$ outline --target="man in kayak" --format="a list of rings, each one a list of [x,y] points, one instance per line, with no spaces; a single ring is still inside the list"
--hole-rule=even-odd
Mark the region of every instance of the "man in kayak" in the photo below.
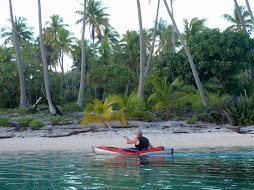
[[[142,136],[142,132],[141,129],[137,129],[135,132],[136,136],[137,137],[132,140],[128,140],[130,139],[128,137],[124,137],[126,138],[126,143],[129,144],[135,144],[136,149],[138,150],[142,150],[150,148],[151,150],[153,147],[152,145],[147,138]]]

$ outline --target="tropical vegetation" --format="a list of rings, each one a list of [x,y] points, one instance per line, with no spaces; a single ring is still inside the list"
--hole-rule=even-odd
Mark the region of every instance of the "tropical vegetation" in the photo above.
[[[249,7],[235,5],[232,16],[228,13],[221,15],[232,25],[223,31],[213,28],[206,28],[206,18],[184,19],[184,31],[180,32],[174,19],[172,0],[170,10],[166,0],[157,3],[154,28],[142,28],[142,9],[139,0],[137,2],[139,31],[127,31],[121,36],[110,23],[110,11],[98,0],[84,0],[76,12],[81,18],[75,22],[80,25],[82,33],[80,37],[74,37],[61,15],[53,14],[44,26],[40,16],[41,12],[40,0],[38,0],[38,17],[40,36],[34,36],[34,28],[28,26],[25,17],[13,17],[12,4],[10,0],[10,17],[11,27],[5,27],[0,30],[0,35],[4,42],[0,46],[0,109],[25,109],[29,112],[35,112],[40,109],[32,109],[33,104],[41,97],[40,108],[48,108],[51,115],[61,115],[67,112],[85,110],[86,115],[82,118],[82,124],[85,125],[90,122],[99,122],[105,125],[112,120],[118,120],[125,126],[128,119],[144,119],[148,120],[161,119],[172,119],[179,115],[191,123],[197,120],[220,123],[230,123],[234,125],[249,125],[254,124],[253,108],[254,102],[254,40],[252,36],[254,21]],[[164,4],[172,21],[173,25],[158,17],[159,7]],[[64,70],[65,60],[66,55],[72,59],[72,66],[69,71]],[[25,125],[34,128],[42,126],[39,120]],[[8,120],[4,117],[1,121],[5,127],[9,125]],[[85,28],[89,28],[90,38],[85,38]],[[58,118],[52,118],[52,123],[62,119]]]

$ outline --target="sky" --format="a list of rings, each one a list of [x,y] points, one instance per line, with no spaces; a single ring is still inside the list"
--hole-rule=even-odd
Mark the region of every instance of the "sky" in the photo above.
[[[218,28],[222,31],[230,25],[226,20],[222,18],[223,13],[233,15],[234,0],[173,0],[173,7],[174,17],[178,27],[181,32],[183,31],[183,19],[185,18],[189,21],[195,17],[202,19],[207,18],[206,26],[210,28]],[[101,0],[103,3],[103,7],[107,7],[106,13],[110,13],[110,23],[120,34],[124,34],[128,30],[139,30],[137,7],[137,0]],[[76,38],[81,38],[81,33],[80,33],[82,25],[75,25],[75,22],[81,17],[73,12],[79,10],[84,10],[80,4],[84,0],[41,0],[42,18],[43,28],[46,21],[50,21],[50,17],[54,14],[59,14],[64,19],[64,23],[69,25],[68,29],[75,34]],[[38,28],[38,0],[12,0],[13,12],[14,16],[21,17],[25,17],[27,20],[27,26],[34,28],[35,37],[39,35]],[[156,14],[157,4],[158,1],[152,0],[150,5],[148,0],[140,0],[143,28],[152,28]],[[6,19],[10,18],[9,5],[9,0],[1,0],[0,13],[0,28],[5,27],[11,27],[10,23]],[[170,18],[165,8],[164,1],[161,0],[159,17],[171,24]],[[254,0],[249,0],[249,4],[254,12]],[[238,4],[245,6],[245,0],[237,0]],[[89,27],[86,30],[86,38],[90,38],[89,31]],[[70,69],[70,63],[68,63],[67,69]],[[170,7],[170,0],[167,1]],[[0,43],[2,43],[1,39]]]

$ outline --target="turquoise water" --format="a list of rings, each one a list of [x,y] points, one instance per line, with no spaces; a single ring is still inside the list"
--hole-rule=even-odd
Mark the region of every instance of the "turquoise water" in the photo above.
[[[174,189],[179,190],[184,189],[188,190],[195,189],[209,190],[230,189],[254,189],[254,153],[253,149],[243,149],[233,148],[229,150],[215,149],[206,150],[206,149],[194,150],[174,150],[177,152],[172,156],[152,156],[148,157],[126,156],[96,156],[91,152],[89,153],[81,151],[74,152],[64,151],[59,151],[3,152],[0,153],[0,190],[50,190],[103,189]]]

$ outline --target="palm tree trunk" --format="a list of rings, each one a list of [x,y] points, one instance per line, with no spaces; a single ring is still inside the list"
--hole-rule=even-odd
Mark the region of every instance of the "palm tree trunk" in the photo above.
[[[172,39],[173,49],[173,53],[175,53],[175,45],[176,47],[175,42],[175,31],[173,26],[172,28]],[[171,7],[172,15],[174,18],[173,14],[174,16],[173,11],[173,0],[171,0]]]
[[[60,97],[63,97],[63,87],[64,73],[63,59],[63,55],[64,57],[62,50],[60,53],[60,57],[61,61],[60,59],[61,74],[61,78],[60,91]]]
[[[252,21],[253,26],[254,24],[254,19],[252,11],[249,4],[248,0],[245,0],[248,10],[250,16]]]
[[[9,0],[10,12],[10,17],[12,26],[12,30],[14,43],[14,47],[16,52],[16,56],[19,70],[19,74],[20,90],[20,107],[27,107],[27,102],[25,86],[25,82],[24,78],[23,67],[20,53],[19,48],[19,46],[17,38],[16,30],[13,17],[12,5],[12,1],[10,0]]]
[[[249,60],[249,65],[251,76],[251,80],[254,84],[254,67],[253,63]]]
[[[138,14],[139,24],[140,40],[140,69],[139,80],[138,93],[138,97],[142,99],[144,98],[144,65],[145,67],[144,61],[145,57],[144,42],[143,30],[142,23],[141,9],[140,5],[140,1],[138,0],[137,1]]]
[[[204,107],[207,107],[207,102],[206,97],[204,92],[203,87],[200,81],[196,68],[191,55],[189,50],[185,43],[181,34],[178,29],[174,19],[173,16],[170,11],[167,3],[166,0],[164,0],[165,5],[168,13],[171,19],[176,32],[181,42],[188,57],[188,58],[192,71],[193,74],[199,91],[203,104]]]
[[[127,83],[125,91],[125,97],[129,96],[128,95],[128,93],[130,85],[130,79]]]
[[[81,42],[82,59],[81,67],[81,71],[80,86],[78,98],[77,103],[77,105],[81,107],[83,104],[84,95],[85,79],[85,71],[86,61],[85,44],[84,37],[85,33],[85,29],[86,13],[86,0],[84,0],[84,6],[83,23],[82,33]]]
[[[151,49],[149,53],[149,57],[147,63],[146,69],[145,72],[145,76],[149,75],[150,71],[151,64],[153,52],[154,52],[155,40],[157,33],[157,27],[158,17],[160,2],[160,0],[158,0],[157,10],[155,22],[153,34],[152,39],[152,44]]]
[[[161,43],[161,39],[158,46],[158,65],[160,61],[160,55]]]
[[[241,11],[238,5],[237,0],[234,0],[235,5],[238,13],[238,17],[239,16],[242,28],[246,33],[248,33],[246,29],[245,24],[243,20],[243,18],[241,12]]]
[[[41,7],[40,0],[38,0],[38,9],[39,27],[39,31],[40,45],[42,58],[43,62],[44,74],[44,78],[46,93],[48,103],[50,112],[53,115],[57,114],[56,113],[56,109],[54,105],[52,100],[49,86],[48,71],[48,66],[46,56],[44,45],[44,42],[42,32],[41,12]]]

